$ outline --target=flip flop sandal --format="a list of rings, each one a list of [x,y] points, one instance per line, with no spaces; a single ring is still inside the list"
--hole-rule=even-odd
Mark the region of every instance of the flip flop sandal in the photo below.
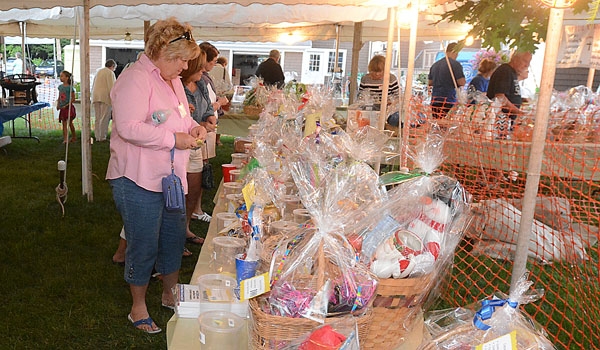
[[[200,215],[196,213],[193,213],[192,216],[192,218],[196,220],[200,220],[206,222],[210,222],[212,218],[209,214],[205,213],[204,213]]]
[[[151,317],[145,318],[146,319],[141,319],[137,321],[133,321],[131,314],[128,314],[128,319],[133,325],[136,329],[140,330],[149,334],[155,334],[161,332],[162,330],[161,328],[157,327],[157,329],[153,329],[151,328],[148,330],[143,329],[138,327],[142,325],[147,325],[151,327],[154,323],[154,322]]]
[[[188,257],[193,255],[193,253],[188,249],[184,247],[183,253],[183,257]]]
[[[194,236],[192,237],[187,237],[186,240],[187,243],[202,245],[204,242],[204,238],[198,237],[199,236]]]

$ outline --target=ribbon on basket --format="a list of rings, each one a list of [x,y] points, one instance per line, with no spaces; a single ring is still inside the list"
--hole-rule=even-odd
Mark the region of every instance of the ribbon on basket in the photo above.
[[[495,308],[504,306],[506,304],[515,309],[518,307],[518,303],[509,299],[494,299],[490,300],[486,300],[482,301],[482,306],[480,310],[476,312],[475,317],[474,315],[473,323],[477,328],[485,331],[490,329],[491,327],[483,322],[484,321],[490,319],[495,311]]]

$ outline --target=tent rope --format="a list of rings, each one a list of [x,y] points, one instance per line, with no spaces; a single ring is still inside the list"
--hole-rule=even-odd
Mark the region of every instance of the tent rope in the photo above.
[[[70,140],[76,135],[69,135],[70,131],[67,127],[67,139],[65,143],[65,154],[64,161],[65,165],[64,170],[64,178],[61,179],[61,183],[55,188],[56,194],[56,199],[61,207],[62,215],[63,218],[65,215],[65,209],[64,205],[67,200],[68,191],[68,187],[66,182],[68,165],[68,157]],[[77,38],[78,17],[75,15],[75,21],[73,39],[74,44]],[[71,73],[74,69],[75,59],[75,49],[72,50]],[[67,122],[71,121],[71,108],[68,108],[68,115]],[[71,105],[74,101],[70,100]],[[71,84],[74,83],[72,79]],[[58,170],[62,171],[61,169]]]
[[[67,201],[68,188],[66,182],[63,182],[62,186],[62,188],[60,184],[55,188],[57,201],[61,208],[63,218],[65,214],[65,209],[64,205]]]

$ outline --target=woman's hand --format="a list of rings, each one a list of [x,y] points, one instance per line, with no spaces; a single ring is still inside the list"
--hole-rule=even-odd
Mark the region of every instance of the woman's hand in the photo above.
[[[192,129],[190,134],[198,140],[205,140],[207,133],[207,131],[205,127],[201,125],[197,126]]]
[[[203,122],[201,123],[200,123],[205,129],[208,132],[215,132],[216,128],[216,124],[215,124],[208,122]]]
[[[217,102],[221,105],[220,106],[226,105],[229,101],[226,97],[222,96],[217,98]]]
[[[198,147],[198,145],[195,137],[189,134],[181,132],[177,132],[176,134],[175,132],[175,148],[184,150],[185,149],[190,149]]]

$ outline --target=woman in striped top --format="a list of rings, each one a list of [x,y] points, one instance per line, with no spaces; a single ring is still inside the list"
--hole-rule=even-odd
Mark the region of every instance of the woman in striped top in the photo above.
[[[375,105],[375,109],[379,110],[381,102],[383,81],[385,64],[385,57],[381,55],[375,55],[370,61],[368,67],[368,72],[366,75],[362,76],[359,87],[359,97],[366,98],[365,94],[370,95],[372,100]],[[388,88],[388,106],[393,99],[398,97],[400,90],[397,77],[390,73]],[[387,122],[395,126],[398,126],[398,121],[396,117],[395,123]]]

